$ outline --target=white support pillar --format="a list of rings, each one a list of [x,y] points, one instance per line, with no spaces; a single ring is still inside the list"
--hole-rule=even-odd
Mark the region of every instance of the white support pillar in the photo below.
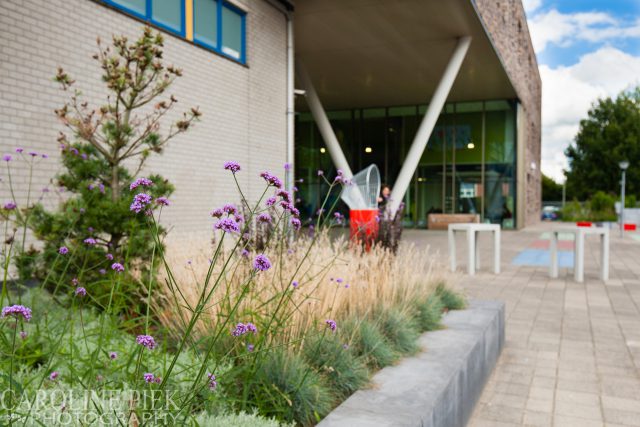
[[[392,191],[389,209],[393,215],[397,211],[411,182],[420,160],[426,147],[431,134],[457,75],[468,50],[471,40],[470,35],[459,38],[454,52],[451,58],[438,85],[419,127],[394,186]]]
[[[348,163],[330,123],[309,76],[303,64],[298,60],[296,63],[296,72],[302,86],[306,93],[305,96],[309,107],[315,122],[319,130],[335,166],[343,172],[343,176],[347,179],[351,179],[353,175]]]

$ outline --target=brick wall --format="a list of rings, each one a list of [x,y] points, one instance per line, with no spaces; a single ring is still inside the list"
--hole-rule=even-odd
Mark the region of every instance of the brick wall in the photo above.
[[[263,186],[257,175],[262,170],[270,170],[282,175],[286,152],[286,23],[284,15],[268,2],[261,0],[235,0],[247,9],[247,67],[239,64],[165,33],[165,61],[183,69],[184,77],[178,79],[169,92],[179,98],[175,114],[167,119],[167,125],[190,106],[199,106],[203,116],[193,129],[171,141],[163,155],[154,157],[148,162],[147,171],[160,173],[176,186],[171,205],[162,216],[174,234],[210,237],[211,231],[210,210],[226,202],[239,201],[231,176],[220,168],[225,160],[238,160],[244,168],[239,177],[244,188],[252,198],[261,193]],[[105,98],[98,63],[90,58],[96,51],[96,36],[108,43],[112,34],[124,34],[133,39],[140,34],[143,24],[127,15],[91,0],[1,0],[0,5],[0,154],[19,146],[49,154],[50,159],[41,161],[34,175],[34,188],[38,191],[47,186],[60,167],[57,134],[62,128],[52,111],[61,106],[68,96],[51,80],[58,66],[62,66],[74,79],[91,105],[99,106]],[[26,169],[16,169],[14,175],[18,198],[24,203],[27,178]],[[0,174],[0,201],[8,200],[9,196],[4,169]],[[56,203],[56,195],[49,193],[46,200],[50,206]]]
[[[524,202],[524,224],[529,225],[540,221],[541,201],[541,174],[540,170],[541,152],[541,81],[535,54],[528,29],[525,13],[521,0],[474,0],[476,5],[495,46],[516,89],[524,114],[525,135],[523,164],[525,170],[518,174],[518,179],[524,180],[525,197]]]

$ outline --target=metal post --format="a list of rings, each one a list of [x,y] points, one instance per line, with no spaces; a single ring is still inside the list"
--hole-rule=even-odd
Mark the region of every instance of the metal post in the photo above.
[[[625,199],[625,195],[626,175],[626,171],[624,168],[622,171],[621,194],[621,206],[620,223],[621,221],[620,228],[620,234],[621,238],[624,237],[624,221]]]
[[[291,15],[287,13],[287,106],[286,117],[287,135],[286,133],[287,142],[286,161],[289,167],[285,172],[285,184],[288,191],[292,192],[294,185],[294,159],[294,117],[295,113],[294,100],[295,93],[294,84],[294,37],[293,20]]]
[[[566,177],[564,183],[563,181],[562,194],[562,208],[564,208],[566,203]]]
[[[471,37],[466,36],[459,38],[454,52],[438,85],[412,143],[412,144],[393,188],[389,208],[391,213],[395,213],[399,207],[410,184],[411,179],[417,168],[421,157],[426,147],[427,143],[457,75],[468,50],[471,41]]]

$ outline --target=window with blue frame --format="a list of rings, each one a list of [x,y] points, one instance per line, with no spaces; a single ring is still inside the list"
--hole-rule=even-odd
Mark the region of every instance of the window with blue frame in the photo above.
[[[208,48],[245,64],[245,53],[246,13],[229,3],[221,0],[194,0],[193,7],[194,25],[194,42],[204,47]]]
[[[185,0],[104,0],[105,2],[125,11],[126,12],[152,23],[166,30],[181,36],[185,37]]]

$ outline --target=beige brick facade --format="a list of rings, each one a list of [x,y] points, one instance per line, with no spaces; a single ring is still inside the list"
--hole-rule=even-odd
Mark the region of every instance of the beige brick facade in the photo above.
[[[530,37],[523,5],[521,0],[473,0],[516,90],[522,107],[523,119],[518,125],[526,127],[518,133],[526,140],[517,142],[522,145],[520,152],[525,156],[517,162],[524,168],[519,170],[518,177],[518,188],[524,190],[524,197],[519,205],[524,208],[518,215],[524,214],[524,225],[533,224],[540,221],[541,201],[541,81],[535,54]]]
[[[239,201],[231,176],[221,168],[225,160],[236,160],[242,164],[241,183],[252,197],[262,192],[263,182],[257,177],[261,170],[270,170],[282,177],[286,151],[286,19],[282,12],[265,0],[236,0],[247,12],[247,65],[241,65],[165,32],[165,61],[183,69],[184,74],[170,90],[179,100],[172,121],[183,111],[192,106],[199,106],[203,116],[193,129],[171,141],[163,155],[154,157],[148,164],[147,170],[160,173],[176,186],[171,207],[162,215],[176,234],[211,236],[210,210],[226,202]],[[62,128],[52,111],[63,104],[67,96],[52,80],[59,65],[69,72],[91,105],[100,106],[105,94],[100,79],[100,66],[91,57],[96,51],[95,41],[98,36],[107,43],[113,34],[123,34],[133,38],[139,36],[144,23],[93,0],[1,0],[0,5],[0,153],[7,153],[17,146],[49,154],[50,159],[41,161],[34,175],[34,187],[39,194],[60,168],[57,135]],[[25,169],[16,169],[14,173],[18,199],[24,203],[27,178]],[[9,199],[5,178],[0,187],[0,202]],[[56,195],[48,194],[48,204],[56,204]]]

